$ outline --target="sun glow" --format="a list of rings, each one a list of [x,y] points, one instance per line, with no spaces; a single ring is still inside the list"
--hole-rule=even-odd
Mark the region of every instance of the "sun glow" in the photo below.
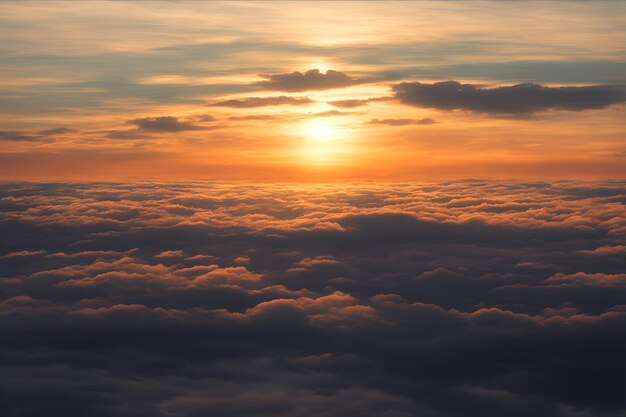
[[[340,164],[342,159],[344,159],[348,150],[347,140],[345,130],[341,126],[330,123],[326,119],[322,122],[318,120],[312,120],[297,127],[297,134],[300,144],[298,148],[299,159],[311,165],[324,166]]]
[[[315,141],[325,142],[329,142],[335,140],[339,137],[339,131],[334,126],[328,125],[317,125],[319,126],[314,126],[308,135],[308,138]]]

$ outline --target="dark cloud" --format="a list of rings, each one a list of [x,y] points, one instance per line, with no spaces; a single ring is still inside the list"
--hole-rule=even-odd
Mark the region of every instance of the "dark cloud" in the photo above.
[[[366,104],[370,101],[367,99],[348,99],[344,100],[340,100],[327,102],[330,104],[336,107],[345,108],[351,108],[363,106],[368,105]]]
[[[275,96],[277,97],[252,97],[241,99],[233,99],[210,104],[212,106],[219,106],[239,108],[248,108],[283,105],[291,105],[295,106],[306,105],[313,103],[313,101],[306,97]]]
[[[41,137],[35,135],[14,131],[0,131],[0,141],[35,141]]]
[[[443,110],[465,110],[482,113],[513,115],[529,115],[535,113],[554,109],[575,111],[604,108],[610,105],[622,103],[626,100],[626,95],[621,87],[602,85],[575,87],[547,87],[536,84],[527,83],[510,86],[490,88],[469,84],[462,84],[456,81],[448,81],[431,84],[416,82],[405,82],[392,86],[395,97],[403,103],[413,106]]]
[[[54,128],[40,131],[39,134],[45,136],[49,136],[62,134],[75,132],[75,130],[66,128],[64,127],[60,127],[58,128]]]
[[[623,353],[623,329],[626,324],[626,269],[623,209],[626,187],[623,182],[499,182],[469,180],[433,183],[312,184],[308,186],[251,182],[185,183],[0,183],[0,234],[9,238],[0,240],[0,331],[3,337],[2,352],[12,360],[1,365],[3,416],[252,416],[410,416],[614,417],[623,412]]]
[[[261,81],[256,84],[268,89],[273,90],[295,92],[317,90],[323,90],[346,87],[370,81],[369,79],[359,79],[353,78],[345,73],[328,69],[325,74],[318,69],[312,69],[304,73],[296,71],[291,73],[262,75],[268,81]]]
[[[201,122],[213,122],[217,120],[214,116],[207,114],[203,114],[201,115],[195,115],[190,118],[193,119],[193,120]]]
[[[397,126],[414,125],[427,125],[436,123],[435,119],[429,118],[425,118],[421,119],[372,119],[368,124],[381,125]]]
[[[4,140],[7,141],[47,141],[46,137],[62,134],[74,132],[76,131],[74,130],[63,127],[58,128],[48,129],[33,133],[28,132],[10,131],[0,131],[0,141]]]
[[[129,120],[127,123],[137,126],[140,130],[152,132],[175,132],[195,130],[199,130],[203,129],[202,127],[190,124],[191,123],[179,121],[178,118],[171,116],[160,116],[158,117],[148,117]]]

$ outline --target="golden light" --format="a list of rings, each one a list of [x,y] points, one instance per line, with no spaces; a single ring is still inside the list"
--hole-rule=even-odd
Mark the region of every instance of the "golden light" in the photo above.
[[[339,131],[335,127],[328,125],[320,125],[318,126],[314,126],[308,136],[310,140],[311,139],[317,141],[321,141],[326,142],[334,140],[339,137]]]
[[[346,141],[345,129],[338,125],[334,124],[328,120],[310,120],[296,128],[296,135],[300,137],[300,144],[297,148],[300,159],[308,164],[320,166],[337,165],[345,157],[348,149]]]

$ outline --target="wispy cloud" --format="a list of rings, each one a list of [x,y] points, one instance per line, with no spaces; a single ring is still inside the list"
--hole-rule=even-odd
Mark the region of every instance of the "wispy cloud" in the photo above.
[[[308,105],[314,102],[307,97],[306,97],[275,96],[277,97],[251,97],[240,99],[232,99],[209,104],[212,106],[218,106],[240,108],[248,108],[272,106],[286,105],[299,106]]]

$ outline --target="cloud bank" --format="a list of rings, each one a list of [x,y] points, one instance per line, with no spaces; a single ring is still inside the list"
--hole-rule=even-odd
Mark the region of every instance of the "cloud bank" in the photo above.
[[[12,361],[3,363],[3,409],[8,416],[337,416],[514,416],[610,417],[623,413],[623,329],[626,324],[626,261],[622,255],[626,240],[625,183],[465,181],[440,183],[345,184],[180,183],[61,184],[5,183],[0,185],[0,233],[11,238],[0,241],[0,327],[5,355]]]

